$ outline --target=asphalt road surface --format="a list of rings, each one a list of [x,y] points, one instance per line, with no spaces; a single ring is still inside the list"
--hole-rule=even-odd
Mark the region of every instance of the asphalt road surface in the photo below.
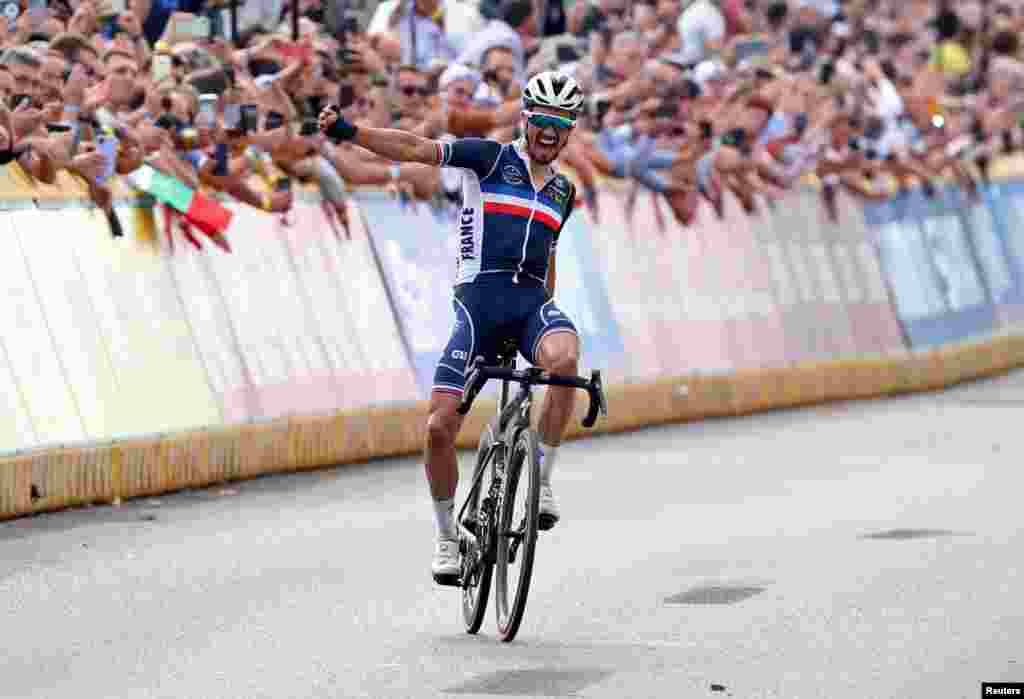
[[[565,520],[539,542],[535,576],[523,628],[513,645],[496,641],[492,607],[479,637],[463,633],[458,590],[433,586],[428,570],[433,541],[432,515],[419,459],[389,460],[274,478],[0,524],[0,696],[25,698],[239,698],[492,696],[874,698],[978,697],[982,681],[1024,681],[1024,474],[1024,373],[939,394],[846,404],[654,429],[576,442],[563,448],[555,482]]]

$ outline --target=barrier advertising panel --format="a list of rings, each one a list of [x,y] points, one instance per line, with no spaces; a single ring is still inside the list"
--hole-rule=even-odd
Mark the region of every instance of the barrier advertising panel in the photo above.
[[[865,218],[877,234],[879,255],[897,312],[912,348],[930,347],[991,331],[996,323],[994,307],[987,294],[961,210],[966,204],[958,190],[946,189],[930,200],[918,191],[901,193],[887,201],[865,206]]]

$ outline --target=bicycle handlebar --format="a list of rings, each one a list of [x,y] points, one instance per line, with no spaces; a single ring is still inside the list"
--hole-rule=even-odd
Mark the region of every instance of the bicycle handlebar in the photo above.
[[[595,423],[599,412],[606,417],[608,413],[600,370],[593,370],[589,381],[577,376],[558,376],[536,367],[520,370],[495,366],[483,366],[478,360],[473,365],[468,376],[462,402],[457,410],[459,414],[464,415],[468,413],[476,397],[488,380],[495,379],[518,383],[524,386],[531,385],[547,385],[569,387],[585,390],[588,394],[590,402],[588,412],[582,421],[583,428],[591,428]]]

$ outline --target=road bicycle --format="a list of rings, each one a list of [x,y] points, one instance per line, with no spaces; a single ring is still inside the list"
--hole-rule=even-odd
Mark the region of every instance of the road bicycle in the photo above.
[[[540,471],[538,434],[531,426],[533,387],[538,385],[563,386],[586,390],[590,400],[589,409],[581,424],[588,429],[595,425],[598,413],[608,415],[600,371],[592,371],[591,378],[555,376],[539,368],[515,369],[515,348],[507,343],[496,366],[485,366],[479,357],[471,367],[459,413],[465,415],[488,380],[495,379],[502,382],[496,415],[486,427],[480,439],[472,484],[458,515],[461,570],[458,579],[448,583],[462,588],[463,614],[467,632],[477,634],[484,618],[493,575],[496,569],[495,609],[499,636],[504,643],[513,640],[522,622],[532,574],[538,530],[550,529],[554,523],[539,516]],[[509,401],[510,386],[519,385],[518,393]]]

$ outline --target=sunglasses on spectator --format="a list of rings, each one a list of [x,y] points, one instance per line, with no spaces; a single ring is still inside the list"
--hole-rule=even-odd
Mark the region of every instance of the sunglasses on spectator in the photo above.
[[[567,130],[572,129],[575,125],[575,119],[561,116],[527,111],[523,111],[528,123],[537,128],[553,128],[557,130]]]
[[[607,17],[621,19],[625,17],[628,11],[624,8],[613,8],[606,11],[605,13]]]
[[[422,97],[426,97],[430,95],[430,91],[427,87],[411,86],[401,86],[400,89],[401,93],[408,97],[411,97],[415,95]]]

